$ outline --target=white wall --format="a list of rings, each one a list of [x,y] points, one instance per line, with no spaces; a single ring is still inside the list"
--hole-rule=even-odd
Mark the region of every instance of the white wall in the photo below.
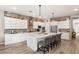
[[[73,26],[74,30],[79,37],[79,19],[73,19]]]
[[[0,42],[3,42],[5,40],[4,37],[4,12],[2,11],[0,11]]]
[[[16,19],[14,18],[5,17],[5,29],[27,29],[27,20]]]

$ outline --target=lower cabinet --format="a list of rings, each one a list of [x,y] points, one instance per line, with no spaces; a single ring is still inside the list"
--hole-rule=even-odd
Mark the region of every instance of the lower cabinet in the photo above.
[[[16,43],[24,41],[26,41],[25,35],[21,34],[5,34],[5,45],[13,44]]]
[[[69,40],[69,33],[65,32],[63,32],[61,36],[61,39]]]

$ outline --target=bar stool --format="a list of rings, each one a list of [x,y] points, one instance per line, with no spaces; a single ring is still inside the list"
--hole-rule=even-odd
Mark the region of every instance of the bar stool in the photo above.
[[[42,50],[45,55],[45,51],[46,53],[48,51],[49,53],[48,41],[47,43],[48,38],[46,36],[44,39],[38,42],[38,52],[40,50],[41,52]]]
[[[61,42],[61,34],[58,34],[58,43],[60,46]]]
[[[56,34],[55,37],[54,43],[54,47],[57,47],[58,43],[58,34]]]
[[[56,37],[56,35],[52,35],[50,43],[51,51],[54,46],[54,44]]]
[[[56,47],[60,45],[61,41],[61,34],[56,34],[55,46],[56,46]]]

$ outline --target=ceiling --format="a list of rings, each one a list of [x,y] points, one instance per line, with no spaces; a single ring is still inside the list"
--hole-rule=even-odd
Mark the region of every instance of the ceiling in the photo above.
[[[54,13],[54,17],[68,16],[77,15],[79,14],[79,10],[75,11],[73,10],[76,9],[74,8],[79,9],[79,5],[42,5],[41,8],[41,16],[45,18],[48,18],[53,17],[52,13]],[[13,12],[16,13],[24,15],[30,15],[36,17],[40,16],[39,15],[39,6],[37,5],[0,5],[0,10]],[[31,11],[33,12],[28,12]]]

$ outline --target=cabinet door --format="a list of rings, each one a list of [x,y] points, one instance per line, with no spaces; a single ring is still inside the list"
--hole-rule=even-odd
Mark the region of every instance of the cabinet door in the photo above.
[[[14,18],[5,17],[5,29],[27,29],[27,20],[23,20]]]
[[[15,23],[15,19],[13,18],[5,17],[5,29],[14,29],[16,25]]]
[[[59,28],[69,28],[69,21],[67,20],[65,21],[63,21],[59,22],[58,27]]]
[[[63,32],[61,36],[61,39],[64,39],[69,40],[69,33],[67,33]]]

